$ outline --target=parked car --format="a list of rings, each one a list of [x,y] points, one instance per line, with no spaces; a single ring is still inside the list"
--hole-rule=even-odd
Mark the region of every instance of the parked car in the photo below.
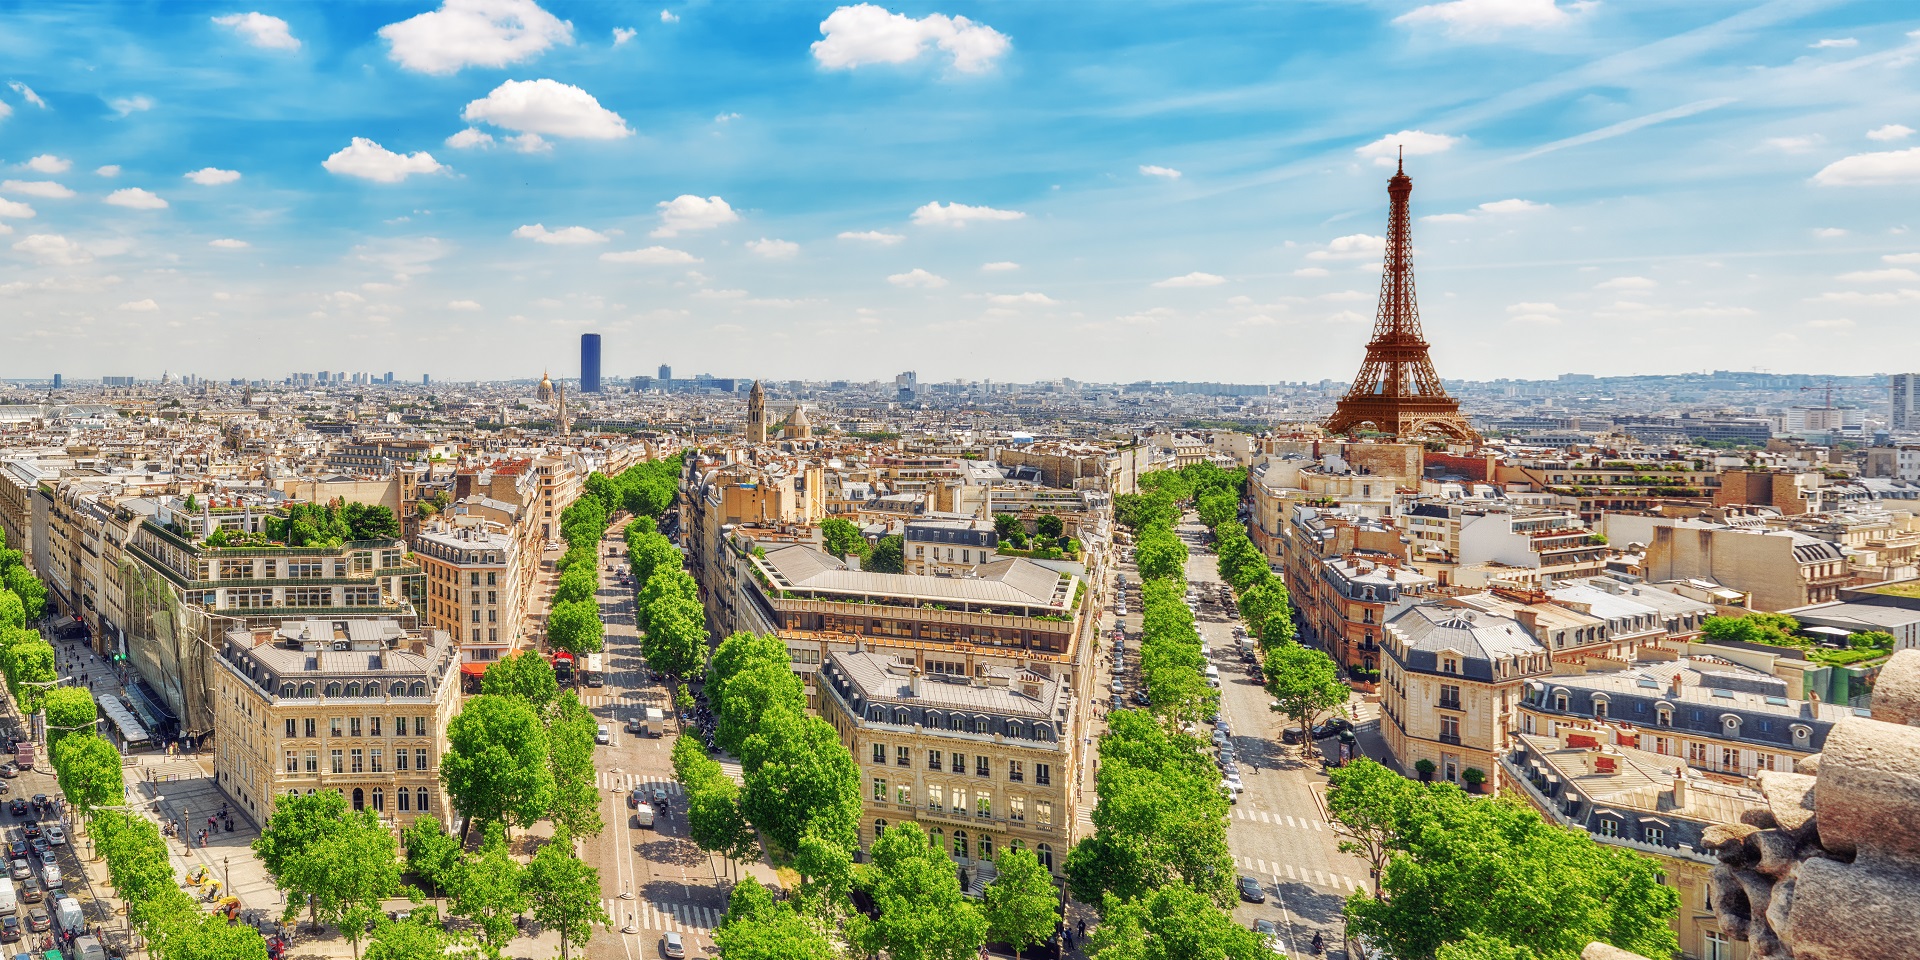
[[[1337,716],[1313,727],[1313,737],[1317,740],[1335,736],[1352,728],[1351,722],[1345,718]]]
[[[1298,744],[1304,742],[1307,737],[1307,733],[1303,728],[1296,726],[1285,728],[1282,732],[1282,742],[1286,744]]]
[[[1235,794],[1244,792],[1244,786],[1243,782],[1237,773],[1229,773],[1222,782]]]
[[[18,777],[20,773],[20,769],[16,763],[9,761],[0,765],[0,777],[10,779]]]
[[[1259,881],[1251,876],[1243,875],[1238,878],[1236,885],[1239,896],[1244,901],[1254,903],[1265,903],[1266,895]]]

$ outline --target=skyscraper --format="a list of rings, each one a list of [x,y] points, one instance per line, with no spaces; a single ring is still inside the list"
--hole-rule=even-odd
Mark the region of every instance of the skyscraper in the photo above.
[[[582,334],[581,341],[580,390],[584,393],[601,393],[601,338],[599,334]]]
[[[657,380],[662,381],[663,387],[670,386],[672,379],[672,369],[670,365],[666,364],[662,364],[658,367],[657,376]]]
[[[1906,373],[1892,375],[1890,385],[1891,412],[1890,429],[1894,432],[1920,432],[1920,374]]]

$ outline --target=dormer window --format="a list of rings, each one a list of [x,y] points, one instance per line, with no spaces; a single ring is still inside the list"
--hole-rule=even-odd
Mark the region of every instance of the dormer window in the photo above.
[[[1459,673],[1459,661],[1454,658],[1448,657],[1441,659],[1441,672],[1449,674],[1455,674]]]

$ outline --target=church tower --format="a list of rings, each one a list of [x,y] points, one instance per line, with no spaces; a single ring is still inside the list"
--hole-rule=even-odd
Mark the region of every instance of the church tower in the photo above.
[[[749,393],[747,415],[746,436],[748,443],[763,444],[767,441],[767,427],[764,392],[760,382],[756,380]]]

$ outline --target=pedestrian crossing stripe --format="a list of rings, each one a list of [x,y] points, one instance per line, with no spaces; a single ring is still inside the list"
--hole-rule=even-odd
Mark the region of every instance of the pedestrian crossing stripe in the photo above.
[[[690,904],[669,903],[656,905],[650,902],[601,899],[601,905],[607,916],[609,929],[623,928],[630,917],[640,930],[655,932],[707,933],[717,926],[724,915],[724,911]]]
[[[635,774],[614,773],[602,771],[597,774],[597,781],[600,789],[623,792],[636,788],[640,788],[650,792],[655,789],[665,789],[670,797],[684,796],[684,788],[675,781],[645,777]]]

